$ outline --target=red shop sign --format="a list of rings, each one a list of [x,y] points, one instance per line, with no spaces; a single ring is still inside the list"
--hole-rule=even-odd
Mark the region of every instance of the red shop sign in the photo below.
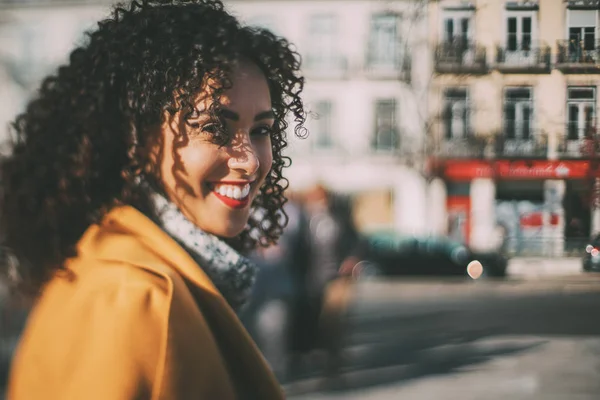
[[[581,179],[589,177],[590,162],[586,160],[534,160],[530,161],[522,160],[515,161],[507,160],[483,161],[485,160],[447,160],[444,164],[443,171],[445,178],[452,180],[469,180],[477,178],[526,179]]]

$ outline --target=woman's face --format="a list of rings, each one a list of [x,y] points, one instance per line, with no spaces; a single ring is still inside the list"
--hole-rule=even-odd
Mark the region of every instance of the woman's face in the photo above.
[[[186,217],[204,231],[223,237],[231,238],[241,233],[248,221],[251,205],[270,170],[273,158],[270,135],[274,120],[268,84],[263,74],[254,63],[240,63],[232,72],[231,80],[232,86],[221,96],[222,118],[231,140],[221,147],[214,142],[215,123],[207,111],[212,102],[211,95],[201,92],[196,108],[200,112],[185,124],[180,114],[173,120],[164,122],[161,130],[162,140],[160,167],[162,182],[168,196],[180,209]],[[186,129],[188,140],[178,145],[177,131]],[[176,154],[172,154],[175,146]]]

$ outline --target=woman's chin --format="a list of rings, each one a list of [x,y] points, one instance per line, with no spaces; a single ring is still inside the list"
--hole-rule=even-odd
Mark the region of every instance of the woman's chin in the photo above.
[[[214,226],[203,229],[200,227],[202,230],[213,235],[226,239],[230,239],[234,238],[243,232],[245,225],[246,224],[240,226],[234,225],[224,226],[218,227]]]

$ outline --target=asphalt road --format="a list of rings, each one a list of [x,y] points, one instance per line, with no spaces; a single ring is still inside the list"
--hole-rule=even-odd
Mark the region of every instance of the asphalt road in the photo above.
[[[374,281],[357,284],[349,317],[347,335],[344,342],[345,359],[339,379],[327,381],[317,373],[284,385],[290,399],[334,399],[489,400],[521,399],[552,400],[596,400],[600,398],[600,274],[578,274],[570,270],[568,275],[539,275],[528,279],[521,275],[502,281],[426,280]]]

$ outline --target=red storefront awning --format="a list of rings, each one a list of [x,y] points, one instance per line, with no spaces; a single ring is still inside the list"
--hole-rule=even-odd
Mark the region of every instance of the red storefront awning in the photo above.
[[[447,179],[458,181],[466,181],[478,178],[490,178],[510,180],[545,179],[583,179],[592,176],[590,172],[590,160],[492,160],[488,161],[484,160],[462,160],[454,159],[443,161],[438,167],[438,172]],[[600,176],[600,171],[596,170],[594,176]]]

